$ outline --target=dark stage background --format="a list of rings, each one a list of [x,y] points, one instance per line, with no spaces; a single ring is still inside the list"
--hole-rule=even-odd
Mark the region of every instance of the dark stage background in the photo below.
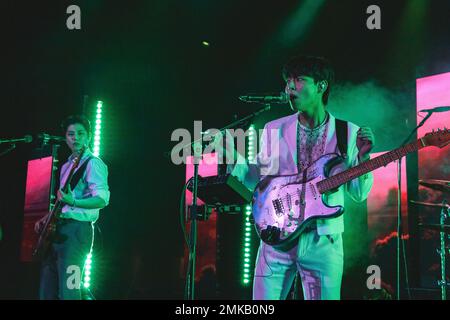
[[[98,240],[101,251],[95,264],[97,277],[93,290],[98,299],[162,299],[183,298],[183,282],[180,276],[180,258],[184,252],[178,212],[180,192],[184,182],[185,166],[174,166],[165,154],[176,144],[170,140],[172,130],[185,127],[192,132],[194,120],[203,120],[203,128],[217,128],[256,110],[256,106],[242,103],[236,97],[249,92],[277,92],[284,89],[280,71],[283,64],[290,56],[303,53],[327,56],[335,65],[338,85],[331,94],[330,109],[338,116],[372,128],[377,138],[376,153],[397,147],[415,125],[415,78],[450,71],[450,29],[448,25],[450,6],[448,1],[399,0],[395,1],[236,1],[169,0],[131,1],[90,0],[86,1],[2,1],[0,26],[1,42],[1,93],[0,138],[42,133],[59,134],[58,125],[66,115],[83,112],[83,96],[88,95],[87,106],[91,109],[97,99],[105,102],[102,157],[109,166],[111,202],[101,213],[99,224],[103,235]],[[16,150],[0,158],[0,219],[3,235],[0,245],[0,298],[35,299],[37,292],[37,272],[35,267],[19,262],[19,252],[22,226],[26,165],[33,145],[18,144]],[[354,242],[367,225],[363,218],[354,228],[347,220],[348,247],[363,256],[365,240]],[[368,30],[366,7],[375,3],[381,7],[381,30]],[[81,30],[68,30],[66,8],[73,3],[81,7]],[[283,105],[255,119],[257,128],[272,119],[289,114],[289,108]],[[343,288],[343,298],[364,298],[360,288],[352,285]],[[359,272],[347,275],[344,284],[358,282]],[[67,157],[67,149],[60,154]],[[0,144],[0,153],[6,146]]]

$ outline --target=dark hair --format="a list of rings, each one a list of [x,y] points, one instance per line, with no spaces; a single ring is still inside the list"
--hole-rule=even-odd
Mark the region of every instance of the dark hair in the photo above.
[[[325,106],[327,104],[331,86],[334,80],[334,71],[329,60],[322,57],[310,56],[301,55],[303,56],[297,56],[293,58],[284,65],[282,72],[283,77],[285,81],[289,78],[297,77],[302,75],[312,77],[315,84],[323,80],[327,81],[328,85],[322,97],[322,100]]]
[[[77,123],[81,124],[85,129],[87,131],[88,135],[91,134],[91,126],[90,122],[85,116],[81,115],[71,115],[64,120],[61,125],[61,129],[62,129],[64,135],[65,135],[69,126]]]

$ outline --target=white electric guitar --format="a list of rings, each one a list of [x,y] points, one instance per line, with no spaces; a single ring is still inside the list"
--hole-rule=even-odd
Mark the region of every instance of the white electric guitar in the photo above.
[[[340,216],[344,211],[343,206],[329,206],[326,202],[324,196],[334,192],[342,185],[352,180],[401,158],[407,154],[429,146],[444,147],[450,143],[450,129],[429,133],[416,141],[391,151],[346,170],[335,174],[343,164],[343,158],[336,154],[326,154],[318,159],[306,169],[298,174],[282,176],[266,176],[258,184],[253,195],[253,217],[258,235],[266,243],[280,250],[288,250],[296,245],[295,241],[304,229],[313,221],[317,219],[326,219]]]

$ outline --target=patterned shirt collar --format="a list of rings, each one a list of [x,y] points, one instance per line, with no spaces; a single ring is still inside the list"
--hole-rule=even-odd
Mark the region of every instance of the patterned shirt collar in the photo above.
[[[310,128],[308,127],[303,125],[300,121],[301,120],[297,120],[300,127],[302,129],[306,131],[314,131],[318,130],[323,129],[328,122],[330,117],[328,112],[326,110],[326,114],[325,118],[320,125],[316,126],[318,127]],[[299,114],[300,116],[300,113]]]

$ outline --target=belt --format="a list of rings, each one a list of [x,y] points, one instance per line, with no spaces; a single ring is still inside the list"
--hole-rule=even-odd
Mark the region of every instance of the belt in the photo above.
[[[76,222],[79,223],[92,223],[92,221],[81,221],[71,218],[61,218],[57,221],[60,223],[64,224]]]

